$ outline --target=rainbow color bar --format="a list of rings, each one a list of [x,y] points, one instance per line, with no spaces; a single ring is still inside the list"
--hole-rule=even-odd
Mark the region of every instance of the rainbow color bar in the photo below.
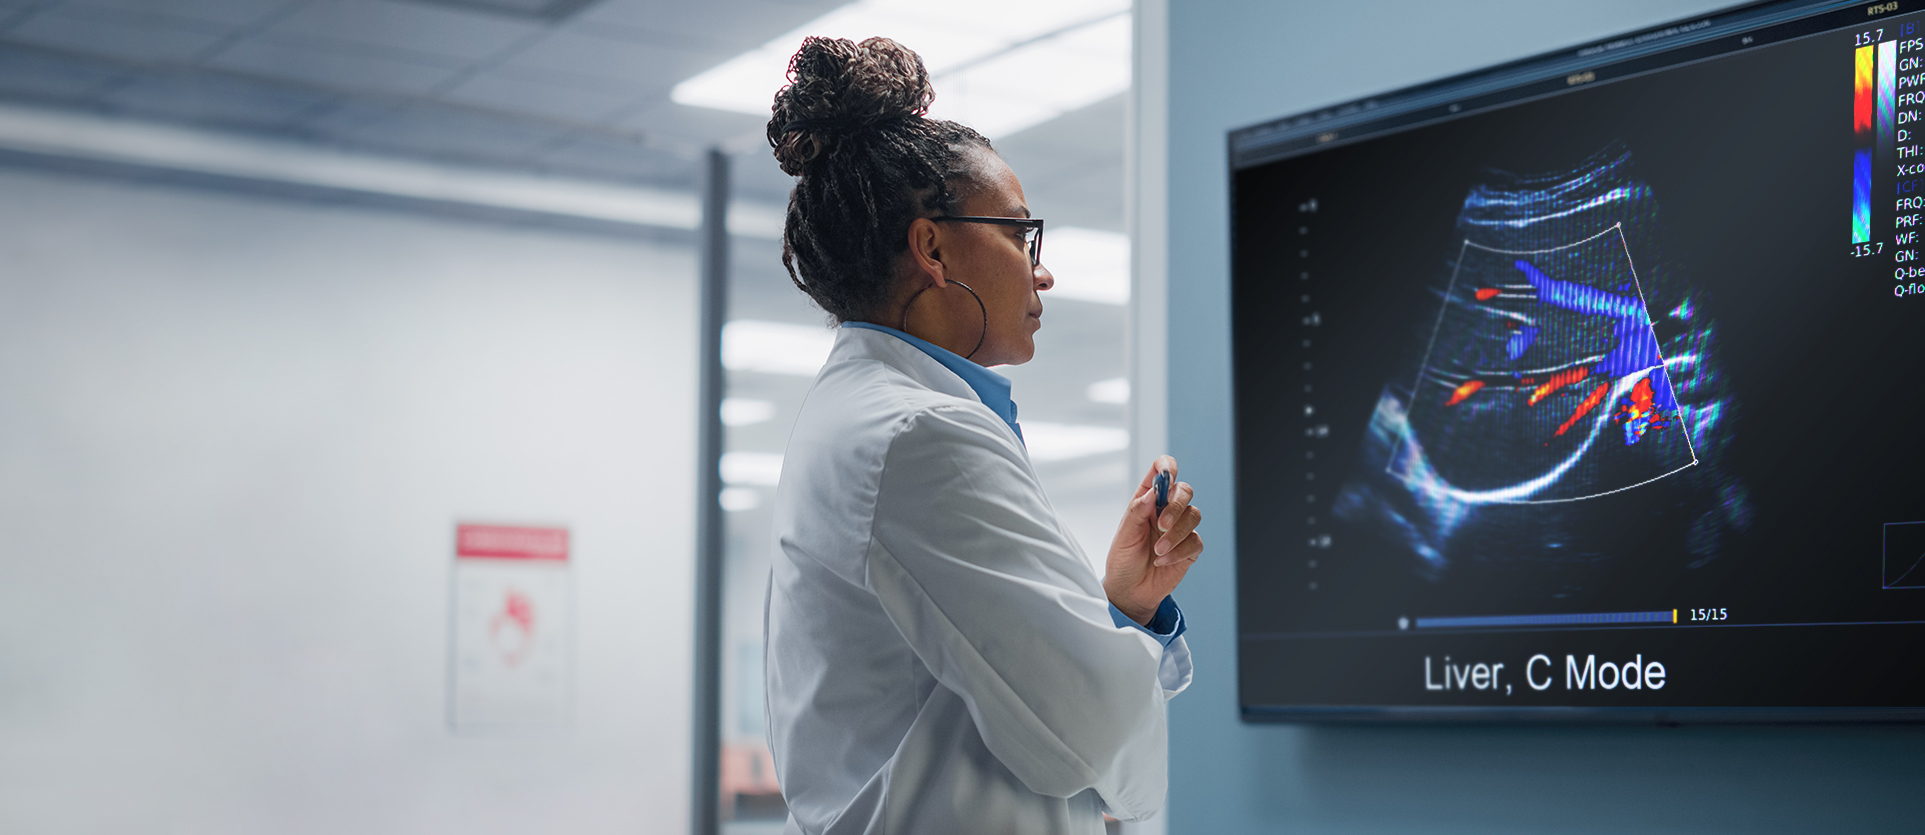
[[[1854,130],[1858,145],[1870,145],[1873,141],[1876,87],[1875,82],[1876,46],[1866,46],[1855,49],[1854,104]]]
[[[1895,146],[1895,108],[1896,68],[1898,61],[1896,54],[1897,40],[1883,42],[1877,45],[1877,144],[1882,153]]]
[[[1871,237],[1871,182],[1872,148],[1860,148],[1855,151],[1852,215],[1852,243],[1860,244],[1869,242]]]
[[[1890,88],[1881,90],[1878,83],[1879,55],[1882,45],[1868,45],[1854,49],[1854,91],[1853,122],[1855,142],[1852,206],[1852,242],[1857,245],[1869,242],[1871,234],[1870,208],[1874,134],[1875,123],[1881,128],[1880,134],[1890,129],[1879,123],[1892,116],[1889,103],[1893,94]],[[1895,70],[1896,60],[1886,64]]]

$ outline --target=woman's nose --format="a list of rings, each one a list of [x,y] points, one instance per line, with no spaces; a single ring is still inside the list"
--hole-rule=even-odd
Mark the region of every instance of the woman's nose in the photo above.
[[[1035,282],[1035,289],[1038,291],[1045,291],[1054,287],[1054,279],[1053,275],[1048,268],[1039,264],[1033,269],[1033,275]]]

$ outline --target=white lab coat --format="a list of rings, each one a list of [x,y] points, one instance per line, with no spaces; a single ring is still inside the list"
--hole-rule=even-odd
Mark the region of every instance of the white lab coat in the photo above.
[[[1116,627],[1097,575],[1044,496],[1021,442],[960,377],[900,337],[845,327],[807,397],[790,440],[774,507],[776,549],[765,616],[767,705],[771,748],[790,816],[785,832],[811,835],[989,833],[1102,833],[1101,812],[1136,821],[1160,811],[1167,785],[1165,700],[1189,685],[1190,653],[1180,636],[1166,648],[1140,630]]]

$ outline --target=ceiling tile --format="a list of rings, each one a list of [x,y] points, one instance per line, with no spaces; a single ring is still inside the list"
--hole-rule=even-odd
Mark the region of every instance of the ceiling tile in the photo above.
[[[847,3],[851,0],[795,0],[786,3],[773,0],[707,0],[703,2],[663,2],[659,0],[601,0],[570,19],[567,26],[574,29],[597,29],[612,35],[628,30],[632,33],[660,33],[705,46],[717,47],[725,52],[715,64],[763,43]]]
[[[446,65],[434,66],[419,60],[403,60],[392,55],[346,45],[321,44],[310,39],[298,40],[261,35],[236,43],[208,61],[209,65],[297,80],[346,91],[369,91],[425,95],[456,74],[456,70]]]
[[[68,7],[102,7],[159,14],[228,27],[246,27],[270,18],[288,7],[300,3],[304,0],[69,0]]]
[[[597,0],[405,0],[405,2],[426,3],[460,7],[497,14],[550,21],[564,20]]]
[[[672,85],[839,6],[842,0],[602,0],[558,25],[398,0],[0,0],[0,24],[17,23],[20,34],[0,37],[0,97],[97,107],[160,119],[291,136],[383,153],[686,189],[697,187],[699,150],[720,143],[737,151],[731,178],[738,196],[779,204],[794,181],[779,171],[759,137],[767,116],[727,113],[673,104],[666,95]],[[1023,179],[1033,204],[1057,223],[1121,229],[1121,101],[1119,97],[997,142]],[[789,286],[776,258],[762,259],[782,299],[819,318]],[[207,69],[161,68],[156,63],[192,60],[233,38]],[[1059,330],[1076,305],[1064,304],[1055,312]],[[602,120],[609,134],[570,126]]]
[[[569,121],[597,124],[636,99],[634,92],[617,89],[620,85],[550,73],[533,73],[510,68],[487,71],[461,83],[444,94],[443,98],[515,112],[542,115]]]
[[[617,127],[685,142],[700,146],[758,136],[764,131],[768,117],[676,104],[662,95],[650,106],[632,114],[625,115],[613,124]]]
[[[650,146],[641,140],[597,134],[576,137],[538,156],[535,161],[545,168],[570,175],[638,181],[661,187],[695,189],[698,184],[698,165],[694,155]]]
[[[536,150],[553,143],[567,133],[564,127],[489,115],[451,107],[420,105],[401,106],[380,112],[363,105],[355,105],[309,122],[308,129],[338,141],[375,148],[397,150],[412,154],[486,162],[524,165]]]
[[[303,127],[315,133],[321,138],[340,139],[376,121],[388,118],[410,105],[397,100],[350,97],[343,99],[337,107],[330,108],[316,114],[304,122]]]
[[[638,99],[671,88],[676,83],[727,57],[709,49],[695,49],[659,44],[644,45],[575,31],[553,32],[510,58],[503,67],[590,76],[621,85]]]
[[[115,80],[128,77],[127,70],[115,65],[28,47],[0,45],[0,94],[32,98],[47,98],[67,100],[81,100],[97,93]]]
[[[6,36],[11,40],[63,47],[80,51],[145,61],[187,62],[218,42],[223,35],[220,27],[181,19],[133,11],[95,7],[65,6],[35,15],[11,29]]]
[[[300,122],[305,117],[331,105],[334,99],[322,93],[210,72],[148,72],[102,97],[105,103],[121,111],[170,120],[204,123],[260,130],[283,131]]]
[[[316,0],[273,25],[268,31],[381,47],[468,62],[487,58],[544,29],[544,24],[448,7],[400,3],[389,0]]]

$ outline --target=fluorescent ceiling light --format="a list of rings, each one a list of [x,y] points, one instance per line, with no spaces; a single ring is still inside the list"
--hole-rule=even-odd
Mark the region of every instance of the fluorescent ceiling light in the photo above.
[[[1086,396],[1091,402],[1109,404],[1128,404],[1130,392],[1130,384],[1128,378],[1118,377],[1095,382],[1089,385],[1086,390]]]
[[[1001,138],[1129,90],[1131,70],[1130,57],[1131,22],[1127,15],[1121,15],[1010,50],[970,67],[935,77],[937,94],[930,116],[962,122],[992,139]]]
[[[933,77],[937,95],[930,115],[965,122],[991,138],[1002,137],[1127,90],[1130,74],[1130,0],[980,0],[969,4],[969,15],[955,15],[952,7],[915,0],[862,0],[834,11],[677,85],[671,95],[676,103],[768,116],[775,92],[785,85],[788,61],[808,35],[858,40],[884,35],[918,52]]]
[[[699,198],[690,193],[386,157],[305,144],[17,105],[0,105],[0,149],[38,155],[377,195],[677,229],[697,229],[700,221]],[[735,234],[779,239],[782,226],[782,208],[734,201],[729,210],[729,228]]]
[[[753,320],[735,320],[725,324],[723,331],[722,357],[724,366],[729,370],[813,377],[825,362],[834,342],[835,333],[825,327]]]
[[[723,424],[731,427],[752,425],[772,420],[775,414],[775,406],[773,402],[765,400],[744,398],[725,398],[720,405],[720,419]]]
[[[782,238],[786,216],[786,207],[779,205],[757,203],[730,197],[726,211],[725,224],[729,233],[734,235],[778,240]]]
[[[723,510],[733,512],[752,510],[761,505],[761,495],[759,490],[747,487],[727,487],[719,492],[719,502]]]
[[[414,2],[461,8],[477,11],[488,12],[516,18],[553,22],[564,20],[595,0],[411,0]]]
[[[778,485],[783,463],[783,455],[778,453],[731,451],[723,454],[720,464],[720,473],[725,484],[774,487]]]
[[[1021,421],[1023,436],[1031,460],[1041,462],[1060,461],[1104,453],[1127,450],[1129,443],[1128,430],[1116,427],[1062,424],[1036,421]]]
[[[1053,289],[1044,293],[1045,304],[1055,297],[1117,305],[1126,304],[1130,297],[1130,259],[1129,238],[1124,234],[1077,227],[1049,227],[1044,234],[1043,262],[1057,280]]]

